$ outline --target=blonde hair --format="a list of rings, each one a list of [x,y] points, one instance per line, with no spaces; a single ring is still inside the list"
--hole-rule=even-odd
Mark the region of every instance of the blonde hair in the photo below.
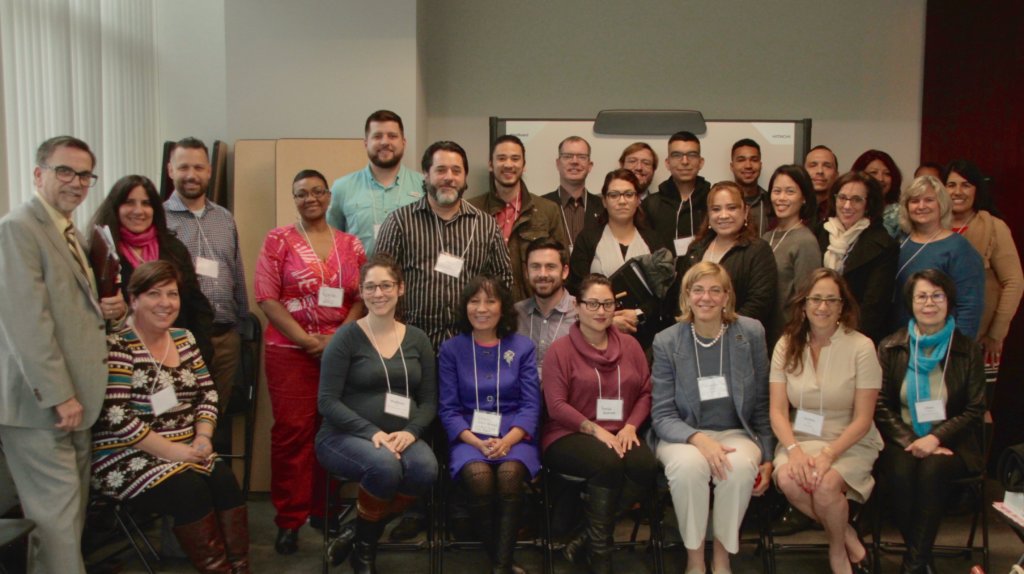
[[[680,322],[693,322],[694,316],[689,300],[689,292],[695,283],[707,277],[712,277],[718,280],[725,292],[726,298],[723,308],[722,315],[722,323],[731,323],[737,320],[737,315],[735,311],[735,298],[731,279],[727,271],[719,264],[707,261],[701,261],[692,266],[684,275],[681,284],[679,296],[679,306],[682,314],[676,319]]]
[[[916,177],[911,184],[901,194],[899,200],[899,224],[902,230],[908,234],[913,232],[913,224],[909,217],[908,205],[910,200],[920,197],[930,190],[934,190],[940,209],[940,224],[943,229],[951,229],[952,217],[952,206],[951,199],[947,190],[940,180],[930,175]]]

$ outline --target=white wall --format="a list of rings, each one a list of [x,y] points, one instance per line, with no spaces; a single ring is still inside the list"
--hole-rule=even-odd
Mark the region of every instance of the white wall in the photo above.
[[[178,140],[187,136],[193,136],[208,142],[218,139],[227,140],[226,58],[225,31],[225,8],[223,0],[160,0],[156,5],[155,23],[158,75],[158,126],[159,142]]]
[[[727,3],[696,0],[654,0],[595,3],[591,0],[522,0],[514,4],[468,0],[431,0],[423,17],[424,68],[429,139],[452,139],[464,144],[471,157],[471,190],[485,186],[489,116],[577,118],[593,116],[607,108],[696,109],[711,119],[814,119],[812,144],[826,143],[838,153],[841,169],[848,169],[856,155],[873,146],[890,152],[906,174],[918,165],[924,44],[925,0],[839,2],[735,0]],[[528,150],[527,182],[530,170],[552,169],[556,150]],[[657,175],[661,180],[668,174],[662,166]]]

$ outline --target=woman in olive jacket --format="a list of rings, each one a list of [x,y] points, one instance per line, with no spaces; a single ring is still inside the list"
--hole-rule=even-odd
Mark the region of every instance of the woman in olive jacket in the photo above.
[[[882,370],[882,389],[877,400],[875,422],[886,443],[881,456],[881,479],[888,492],[894,515],[907,546],[902,572],[927,572],[938,527],[954,480],[980,472],[983,466],[982,421],[985,408],[984,391],[985,382],[981,346],[956,329],[948,310],[955,309],[955,285],[949,277],[933,268],[913,273],[903,290],[906,303],[914,312],[909,325],[883,340],[878,350]]]

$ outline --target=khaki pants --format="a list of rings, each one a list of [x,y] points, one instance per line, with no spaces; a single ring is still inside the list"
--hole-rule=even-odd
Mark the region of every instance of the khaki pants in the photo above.
[[[219,396],[218,403],[218,412],[223,414],[229,403],[240,361],[241,351],[241,342],[240,335],[236,329],[231,329],[220,335],[215,335],[211,337],[214,349],[214,355],[210,373]]]

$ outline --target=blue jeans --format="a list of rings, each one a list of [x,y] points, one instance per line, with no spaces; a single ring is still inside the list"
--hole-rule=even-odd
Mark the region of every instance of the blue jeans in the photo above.
[[[415,441],[402,453],[400,460],[385,447],[376,448],[370,440],[346,434],[330,434],[316,442],[316,454],[321,465],[335,475],[359,482],[362,488],[377,498],[390,500],[397,494],[419,497],[425,493],[436,481],[439,466],[430,447],[422,440]]]

